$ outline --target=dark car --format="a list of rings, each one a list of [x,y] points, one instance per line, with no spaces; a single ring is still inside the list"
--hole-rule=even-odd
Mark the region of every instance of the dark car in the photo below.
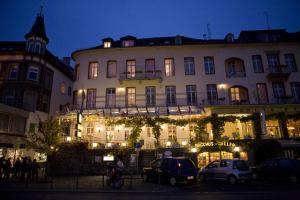
[[[147,168],[144,168],[143,171],[142,176],[145,181],[162,182],[167,182],[174,186],[179,182],[183,182],[186,181],[191,184],[193,184],[197,182],[197,169],[193,161],[187,158],[179,157],[169,157],[167,158],[163,158],[155,160],[151,162],[151,167]]]
[[[272,159],[264,161],[260,166],[252,168],[254,177],[258,179],[273,180],[288,180],[292,182],[299,182],[300,174],[300,160],[294,159]]]

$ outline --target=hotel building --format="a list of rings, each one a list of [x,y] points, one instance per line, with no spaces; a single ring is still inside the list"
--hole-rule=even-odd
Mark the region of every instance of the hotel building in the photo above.
[[[131,116],[167,116],[175,119],[182,118],[205,117],[214,114],[221,116],[245,116],[260,112],[262,138],[271,138],[284,139],[300,137],[300,121],[287,121],[283,123],[275,119],[268,119],[268,115],[276,113],[295,114],[300,112],[300,74],[299,70],[300,56],[300,32],[290,33],[282,29],[271,30],[242,31],[236,39],[230,32],[224,39],[195,39],[178,35],[173,37],[144,38],[140,39],[132,36],[123,37],[116,41],[111,38],[105,38],[100,45],[90,48],[77,50],[71,55],[75,62],[75,80],[73,88],[73,106],[68,108],[59,118],[70,124],[70,129],[65,137],[66,141],[79,140],[86,140],[94,147],[100,146],[111,147],[122,145],[126,145],[126,141],[131,133],[131,128],[120,125],[111,127],[105,126],[105,118],[119,118]],[[180,127],[168,124],[163,124],[159,143],[164,147],[182,147],[188,145],[194,133],[191,125]],[[255,139],[254,131],[252,122],[242,122],[238,119],[234,122],[227,122],[224,127],[223,139]],[[142,149],[155,149],[154,140],[151,127],[143,127],[138,140],[142,144]],[[207,141],[212,140],[212,125],[207,124]]]

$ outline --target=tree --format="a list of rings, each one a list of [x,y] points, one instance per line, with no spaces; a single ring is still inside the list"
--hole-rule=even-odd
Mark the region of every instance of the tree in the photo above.
[[[37,133],[31,132],[33,133],[28,133],[26,138],[27,146],[32,149],[36,151],[41,153],[45,153],[47,156],[45,178],[47,178],[49,163],[54,153],[57,149],[59,145],[59,135],[61,132],[61,128],[58,120],[51,117],[44,121],[39,120],[38,132]]]

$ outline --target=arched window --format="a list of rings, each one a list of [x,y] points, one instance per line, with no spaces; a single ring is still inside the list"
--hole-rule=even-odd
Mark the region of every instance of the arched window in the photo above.
[[[242,59],[236,58],[229,58],[225,60],[225,65],[226,77],[229,78],[245,77],[246,75],[244,64],[244,61]]]
[[[234,86],[230,88],[229,89],[229,98],[231,102],[231,104],[248,104],[249,102],[248,93],[248,89],[242,86]]]

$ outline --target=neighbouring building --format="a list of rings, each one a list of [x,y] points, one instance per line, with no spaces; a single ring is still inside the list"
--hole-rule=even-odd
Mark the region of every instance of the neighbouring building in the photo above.
[[[70,123],[69,131],[65,136],[65,141],[87,140],[93,148],[102,146],[108,148],[125,145],[132,128],[121,125],[109,127],[105,126],[105,119],[110,118],[119,118],[131,116],[167,116],[174,119],[186,119],[196,117],[206,117],[215,114],[219,116],[248,116],[254,113],[259,113],[261,125],[261,138],[274,138],[285,141],[291,138],[296,138],[300,136],[300,121],[280,120],[267,117],[278,112],[285,115],[300,113],[300,74],[299,70],[300,56],[300,32],[290,33],[283,29],[276,30],[264,30],[242,31],[237,39],[230,33],[223,39],[195,39],[182,36],[149,38],[140,39],[132,36],[123,37],[116,41],[111,38],[106,38],[97,46],[73,52],[72,57],[75,61],[75,80],[73,88],[73,105],[60,116],[61,120]],[[189,145],[190,141],[194,136],[194,130],[192,125],[181,127],[163,123],[160,139],[160,144],[164,147],[180,148]],[[245,122],[238,120],[234,122],[225,122],[223,138],[229,140],[250,140],[256,137],[253,122]],[[142,132],[139,137],[138,141],[143,144],[142,149],[155,149],[155,140],[150,127],[142,127]],[[212,155],[201,152],[199,158],[205,161],[220,157],[219,153]],[[206,124],[207,141],[212,140],[212,124]],[[232,157],[232,153],[224,153],[223,157]],[[288,151],[289,156],[295,156],[293,151]]]
[[[1,41],[0,44],[0,156],[7,156],[16,158],[16,156],[26,154],[25,132],[36,132],[37,130],[39,119],[44,120],[49,116],[56,116],[63,107],[72,102],[73,78],[73,70],[70,66],[69,59],[60,60],[46,48],[49,41],[45,31],[43,14],[39,13],[29,33],[25,35],[26,41]]]

